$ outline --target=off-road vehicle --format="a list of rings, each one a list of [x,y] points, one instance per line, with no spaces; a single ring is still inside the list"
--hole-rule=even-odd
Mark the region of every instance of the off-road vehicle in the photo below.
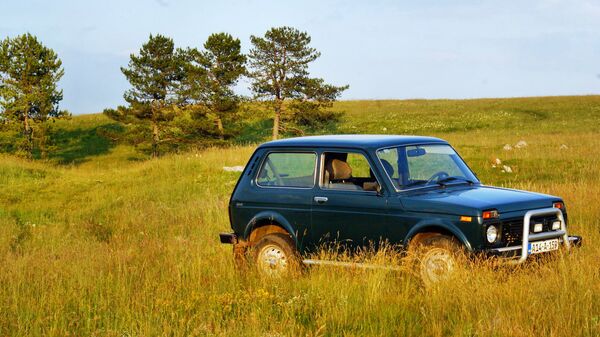
[[[251,157],[236,185],[229,203],[229,211],[232,233],[220,233],[221,243],[233,244],[236,258],[250,255],[260,270],[270,274],[282,274],[303,264],[331,264],[332,261],[304,259],[309,253],[327,244],[340,244],[349,249],[365,246],[377,248],[383,241],[405,250],[417,247],[420,255],[419,272],[424,279],[435,281],[455,268],[458,253],[500,256],[515,263],[522,263],[532,254],[546,253],[580,243],[581,237],[567,235],[567,214],[565,205],[561,197],[483,185],[455,150],[445,140],[429,137],[360,135],[301,137],[268,142],[259,146]]]

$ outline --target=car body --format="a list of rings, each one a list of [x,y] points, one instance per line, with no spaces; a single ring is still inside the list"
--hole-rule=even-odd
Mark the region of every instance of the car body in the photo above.
[[[351,248],[366,246],[376,247],[383,242],[407,249],[419,234],[436,233],[450,238],[469,252],[515,257],[515,261],[522,262],[533,252],[557,249],[559,244],[566,246],[582,241],[579,237],[566,235],[567,215],[563,200],[559,197],[537,193],[482,185],[462,159],[445,140],[432,137],[376,135],[330,135],[293,138],[268,142],[259,146],[251,157],[239,179],[230,199],[229,210],[232,233],[221,233],[222,243],[233,243],[239,253],[252,246],[263,236],[274,231],[288,236],[295,252],[301,257],[326,244],[335,243]]]

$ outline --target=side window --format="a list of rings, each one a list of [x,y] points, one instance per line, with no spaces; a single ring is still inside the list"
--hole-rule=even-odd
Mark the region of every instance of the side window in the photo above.
[[[257,178],[257,184],[261,186],[286,187],[292,187],[309,188],[314,186],[314,176],[316,161],[316,154],[312,153],[284,153],[275,152],[269,154],[264,161]]]
[[[367,159],[363,154],[351,152],[324,152],[323,159],[324,166],[321,179],[321,186],[325,189],[356,191],[378,191],[380,186],[372,171]]]

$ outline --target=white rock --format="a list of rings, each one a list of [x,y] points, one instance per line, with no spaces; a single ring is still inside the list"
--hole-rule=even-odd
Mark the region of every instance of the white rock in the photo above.
[[[569,148],[568,147],[566,144],[562,144],[559,149],[561,150],[565,150]]]
[[[496,158],[494,162],[496,165],[501,165],[502,163],[502,161],[498,158]]]
[[[520,140],[515,146],[515,148],[523,148],[527,146],[528,144],[524,140]]]
[[[223,169],[224,171],[229,172],[242,172],[244,170],[244,166],[234,166],[230,167],[224,166]]]
[[[503,172],[510,173],[512,173],[513,172],[511,167],[506,165],[503,165]]]
[[[513,149],[511,145],[510,144],[506,144],[505,146],[504,144],[503,150],[508,151],[512,150]]]

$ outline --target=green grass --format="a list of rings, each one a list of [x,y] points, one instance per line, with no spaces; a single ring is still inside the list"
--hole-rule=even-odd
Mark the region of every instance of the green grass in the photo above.
[[[244,165],[255,146],[243,145],[165,156],[157,160],[147,160],[131,147],[114,143],[98,134],[98,128],[117,127],[102,115],[82,116],[56,123],[61,147],[46,161],[30,161],[0,154],[0,335],[89,336],[211,335],[234,336],[480,336],[598,336],[600,330],[600,180],[600,96],[465,100],[353,101],[336,103],[335,109],[345,111],[345,117],[337,127],[340,133],[391,133],[433,135],[449,140],[485,183],[555,194],[564,197],[569,211],[570,231],[584,236],[586,245],[570,254],[517,269],[495,268],[483,263],[464,277],[425,291],[409,273],[318,268],[295,280],[266,281],[254,274],[239,275],[234,271],[230,247],[219,244],[217,233],[228,230],[227,201],[239,174],[222,171],[223,166]],[[257,117],[241,138],[244,142],[269,137],[269,122]],[[491,166],[496,157],[514,170],[511,175]],[[505,152],[502,147],[524,139],[529,146]],[[371,259],[394,262],[394,255],[377,255]]]

